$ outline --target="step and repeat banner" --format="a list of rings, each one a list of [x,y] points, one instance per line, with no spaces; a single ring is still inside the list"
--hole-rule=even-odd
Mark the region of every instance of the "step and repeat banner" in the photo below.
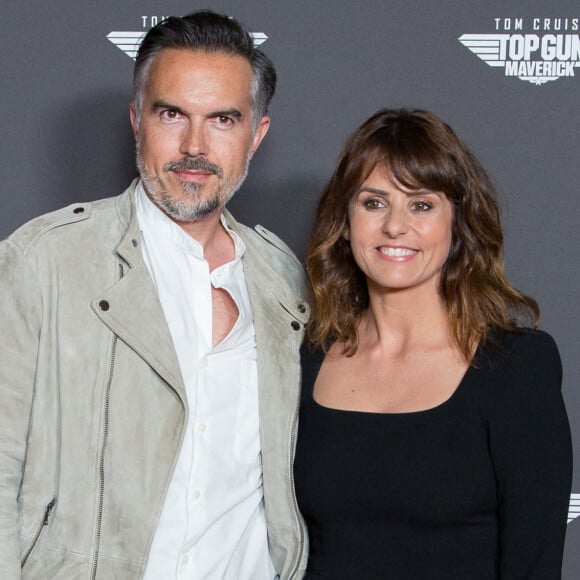
[[[248,26],[276,66],[280,82],[271,107],[272,127],[252,163],[248,180],[229,205],[238,219],[251,225],[260,223],[280,234],[302,258],[316,200],[347,135],[378,108],[407,106],[428,109],[446,120],[488,168],[502,196],[506,270],[513,285],[534,296],[542,307],[541,326],[557,338],[564,365],[564,392],[572,426],[577,466],[572,490],[563,578],[580,579],[580,252],[580,4],[570,1],[529,0],[470,3],[458,0],[433,2],[374,0],[254,0],[220,1],[88,0],[4,0],[0,9],[0,177],[0,237],[4,237],[29,218],[70,203],[112,196],[122,192],[136,174],[128,105],[131,96],[133,58],[141,36],[164,17],[209,8],[233,15]]]

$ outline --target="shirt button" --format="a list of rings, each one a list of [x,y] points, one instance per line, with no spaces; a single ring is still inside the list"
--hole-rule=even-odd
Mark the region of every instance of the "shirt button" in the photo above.
[[[199,490],[195,490],[193,493],[193,496],[195,500],[199,499],[201,494]]]
[[[189,558],[188,554],[184,554],[181,558],[181,566],[184,567],[189,563]]]
[[[201,432],[205,432],[207,428],[205,423],[202,423],[199,427],[199,431]]]

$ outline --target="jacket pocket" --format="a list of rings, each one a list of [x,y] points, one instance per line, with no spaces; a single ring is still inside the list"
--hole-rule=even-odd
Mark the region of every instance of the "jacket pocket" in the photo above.
[[[46,506],[44,513],[38,525],[35,533],[29,545],[22,555],[21,560],[21,567],[23,568],[30,555],[37,543],[45,527],[49,525],[52,512],[55,506],[56,502],[56,498],[52,498]]]

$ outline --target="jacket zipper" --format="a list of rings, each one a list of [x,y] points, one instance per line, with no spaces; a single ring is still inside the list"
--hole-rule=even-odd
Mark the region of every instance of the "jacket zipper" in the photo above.
[[[113,335],[107,380],[105,392],[104,410],[103,417],[103,429],[101,449],[99,455],[98,464],[99,476],[97,506],[97,517],[95,537],[95,546],[90,578],[96,580],[99,556],[103,510],[105,479],[104,467],[105,457],[105,453],[107,445],[109,426],[109,418],[110,396],[115,364],[117,340],[117,335]],[[124,272],[123,264],[119,264],[119,279],[123,278]]]
[[[56,499],[54,497],[46,506],[44,515],[43,519],[41,523],[38,527],[36,532],[29,547],[23,556],[21,560],[21,567],[24,567],[28,558],[37,542],[42,531],[44,527],[48,525],[50,520],[50,515],[56,503]]]
[[[98,463],[99,476],[98,491],[97,518],[95,540],[95,548],[90,579],[95,580],[96,578],[99,556],[99,552],[101,536],[101,527],[102,523],[105,477],[104,470],[105,452],[107,444],[109,425],[109,412],[110,396],[113,374],[115,363],[117,336],[114,334],[112,343],[111,356],[109,363],[109,371],[105,394],[102,443]]]

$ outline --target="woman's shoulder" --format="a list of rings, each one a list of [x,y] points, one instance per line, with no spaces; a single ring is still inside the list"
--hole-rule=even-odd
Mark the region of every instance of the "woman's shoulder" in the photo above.
[[[474,370],[475,385],[481,401],[490,404],[525,406],[534,402],[539,402],[555,396],[560,397],[562,378],[562,366],[559,352],[553,337],[545,331],[526,328],[522,328],[511,331],[491,331],[484,344],[480,345],[476,355]]]
[[[478,362],[483,366],[490,368],[507,365],[512,366],[529,365],[533,367],[542,366],[549,362],[560,362],[558,348],[554,339],[548,332],[539,329],[525,328],[516,328],[510,331],[498,330],[492,330],[478,350],[476,357],[476,366]]]

